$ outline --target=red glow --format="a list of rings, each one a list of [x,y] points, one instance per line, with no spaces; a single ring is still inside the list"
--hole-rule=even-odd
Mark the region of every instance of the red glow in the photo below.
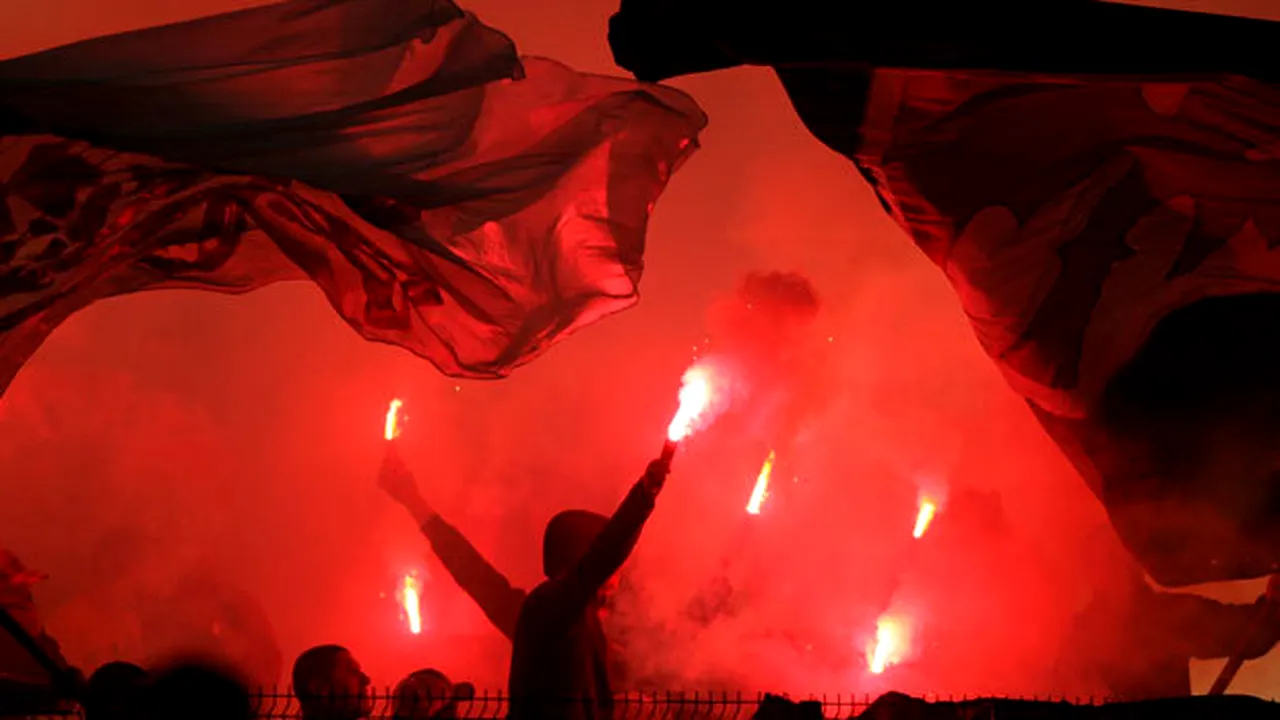
[[[440,377],[428,362],[358,336],[309,283],[286,283],[234,298],[169,289],[100,302],[59,327],[0,400],[5,542],[57,576],[57,598],[44,618],[72,664],[83,667],[161,653],[186,637],[141,638],[130,622],[101,622],[106,608],[186,616],[161,598],[128,605],[144,581],[166,589],[180,580],[192,554],[207,554],[235,586],[259,600],[278,637],[282,672],[253,682],[287,682],[290,661],[318,642],[348,643],[380,687],[430,664],[486,689],[506,688],[510,645],[462,590],[441,573],[418,529],[372,485],[384,445],[395,445],[443,516],[519,587],[538,579],[539,543],[546,519],[564,507],[610,510],[659,443],[694,342],[713,385],[711,403],[692,429],[631,567],[636,587],[622,610],[680,630],[644,640],[627,652],[675,689],[702,686],[723,667],[729,692],[784,688],[802,691],[1023,694],[1103,692],[1092,687],[1038,686],[1095,569],[1079,559],[1087,528],[1104,521],[1097,500],[984,353],[951,288],[888,217],[857,174],[806,131],[770,73],[710,73],[686,84],[712,113],[714,134],[661,200],[649,233],[645,299],[635,308],[581,332],[505,380],[461,382]],[[64,42],[248,6],[256,0],[9,3],[0,45],[10,56]],[[778,268],[808,274],[823,298],[821,313],[806,332],[758,333],[759,306],[727,329],[707,321],[713,303],[737,304],[735,290],[744,270]],[[596,61],[602,50],[597,5],[573,0],[534,14],[520,3],[480,0],[469,7],[540,54]],[[684,632],[688,597],[724,556],[743,558],[743,612],[700,633]],[[904,663],[871,675],[865,653],[892,582],[900,580],[913,643]],[[951,497],[963,486],[1001,493],[1016,521],[1017,541],[983,546]],[[738,388],[750,392],[776,341],[808,360],[813,342],[830,354],[832,370],[778,362],[776,378],[794,380],[794,403],[739,403]],[[155,539],[116,582],[95,585],[90,552],[121,528],[139,528]],[[760,515],[744,517],[749,478],[771,446],[779,453]],[[418,572],[422,634],[411,634],[399,592],[410,568]],[[371,418],[399,397],[396,441],[378,443]],[[1279,652],[1232,688],[1269,694]],[[921,493],[938,504],[924,541],[910,538]],[[494,247],[482,227],[464,238],[477,253]],[[814,651],[797,654],[791,635],[814,641]],[[750,547],[736,534],[750,527]]]

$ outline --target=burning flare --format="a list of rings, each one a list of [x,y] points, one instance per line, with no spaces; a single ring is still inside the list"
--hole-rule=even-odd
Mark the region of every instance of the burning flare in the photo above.
[[[711,404],[713,388],[712,373],[707,367],[695,364],[686,371],[682,379],[682,385],[678,394],[679,408],[668,427],[667,438],[670,443],[678,443],[687,437],[696,427],[701,416]]]
[[[899,663],[905,658],[908,647],[908,626],[903,618],[885,614],[878,619],[875,639],[867,649],[867,659],[870,672],[874,674],[881,674],[889,667]]]
[[[400,594],[401,603],[404,611],[409,631],[415,635],[420,634],[422,629],[421,604],[420,586],[416,574],[410,573],[405,575]]]
[[[771,450],[760,470],[748,503],[746,507],[746,513],[753,515],[758,515],[764,502],[768,496],[768,488],[775,460],[775,453]]]
[[[938,508],[936,503],[932,500],[928,498],[922,498],[919,503],[919,507],[915,523],[912,534],[914,539],[920,539],[927,531],[937,513]]]
[[[400,435],[399,418],[401,409],[403,405],[403,401],[397,398],[392,400],[389,405],[385,420],[384,433],[384,437],[388,442],[395,439]]]

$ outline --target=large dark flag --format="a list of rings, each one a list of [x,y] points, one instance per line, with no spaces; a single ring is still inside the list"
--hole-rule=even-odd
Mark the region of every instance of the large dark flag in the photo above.
[[[498,378],[575,330],[636,301],[649,214],[674,169],[692,150],[705,120],[695,103],[677,91],[627,80],[578,73],[550,60],[519,57],[511,41],[446,0],[295,0],[274,5],[84,42],[0,63],[0,393],[48,334],[72,313],[100,298],[151,289],[186,287],[237,293],[285,279],[311,279],[343,318],[365,338],[400,345],[426,358],[447,374]]]
[[[954,3],[830,3],[802,0],[755,12],[718,0],[689,4],[666,0],[626,0],[610,26],[617,62],[647,81],[745,64],[773,66],[802,119],[817,138],[853,161],[901,227],[949,280],[982,345],[1105,504],[1122,539],[1158,580],[1171,586],[1274,572],[1280,559],[1280,442],[1280,250],[1280,90],[1274,53],[1280,30],[1275,23],[1075,0]]]

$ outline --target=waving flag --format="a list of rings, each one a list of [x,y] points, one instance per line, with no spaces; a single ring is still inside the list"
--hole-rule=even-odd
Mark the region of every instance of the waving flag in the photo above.
[[[348,323],[366,338],[404,346],[451,375],[498,378],[576,329],[635,303],[649,213],[673,170],[692,150],[705,120],[695,103],[676,91],[620,79],[580,74],[549,60],[519,58],[510,40],[445,0],[294,0],[280,4],[88,41],[0,63],[0,393],[48,334],[72,313],[100,298],[151,289],[183,287],[242,293],[278,280],[311,279]]]
[[[1178,450],[1169,437],[1144,445],[1115,430],[1103,409],[1114,379],[1141,351],[1159,322],[1217,296],[1269,296],[1280,292],[1280,92],[1272,51],[1280,37],[1277,23],[1081,1],[841,4],[802,0],[777,13],[747,13],[715,0],[693,12],[673,0],[626,0],[611,24],[611,42],[618,62],[649,81],[747,63],[774,66],[802,120],[816,137],[854,162],[893,217],[950,281],[984,348],[1090,483],[1125,541],[1160,582],[1173,585],[1274,573],[1280,556],[1280,513],[1268,498],[1275,479],[1271,467],[1186,470],[1203,485],[1193,488],[1159,459]],[[1271,367],[1250,378],[1275,376]]]

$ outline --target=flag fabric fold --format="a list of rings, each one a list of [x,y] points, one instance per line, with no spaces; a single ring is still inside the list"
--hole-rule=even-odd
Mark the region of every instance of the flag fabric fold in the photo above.
[[[706,119],[692,99],[672,89],[574,71],[549,59],[521,58],[508,38],[446,0],[292,0],[274,5],[82,42],[0,63],[0,393],[44,339],[70,314],[101,298],[150,289],[193,288],[235,293],[290,279],[310,279],[357,333],[411,350],[450,375],[499,378],[577,329],[636,302],[648,217],[671,174],[693,148]]]
[[[671,0],[626,0],[611,22],[610,39],[618,62],[649,81],[747,63],[773,66],[803,122],[818,139],[850,159],[877,192],[884,208],[949,280],[983,347],[1104,502],[1118,533],[1156,579],[1170,586],[1274,573],[1280,554],[1280,517],[1258,503],[1222,509],[1165,476],[1103,421],[1101,408],[1112,379],[1134,358],[1161,320],[1208,297],[1280,294],[1280,88],[1270,50],[1280,38],[1280,23],[1090,2],[928,4],[905,2],[870,9],[802,0],[773,15],[737,12],[720,0],[710,0],[688,13]],[[1261,490],[1274,481],[1270,473],[1213,480]]]

